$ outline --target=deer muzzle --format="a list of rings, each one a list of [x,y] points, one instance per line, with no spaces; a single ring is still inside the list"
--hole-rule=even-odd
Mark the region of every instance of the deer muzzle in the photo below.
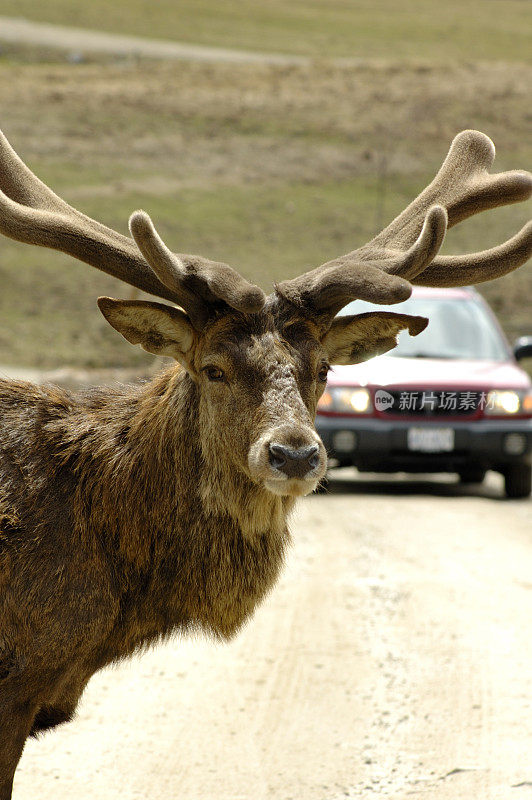
[[[263,484],[266,489],[276,494],[296,496],[304,495],[314,490],[326,471],[326,454],[323,444],[314,430],[296,431],[285,428],[281,428],[261,437],[252,447],[249,454],[249,466],[253,479]]]
[[[315,444],[309,446],[296,449],[272,442],[269,446],[269,462],[273,469],[277,470],[285,475],[289,478],[303,478],[319,465],[319,446]]]

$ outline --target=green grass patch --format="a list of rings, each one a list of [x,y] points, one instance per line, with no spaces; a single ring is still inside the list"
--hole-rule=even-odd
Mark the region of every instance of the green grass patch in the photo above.
[[[444,63],[451,60],[530,60],[531,4],[520,0],[445,0],[348,0],[269,0],[265,3],[249,0],[161,0],[155,3],[144,0],[93,0],[89,3],[69,0],[49,0],[45,3],[36,3],[32,0],[0,0],[0,14],[26,18],[37,21],[221,47],[301,54],[319,58],[337,57],[423,59]]]

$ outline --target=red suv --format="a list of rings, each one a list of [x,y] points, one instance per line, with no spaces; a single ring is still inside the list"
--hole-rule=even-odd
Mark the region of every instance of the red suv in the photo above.
[[[532,336],[517,340],[513,353],[490,308],[474,289],[432,289],[416,287],[410,299],[388,310],[426,316],[430,320],[428,328],[415,338],[402,333],[396,348],[389,353],[358,365],[335,367],[330,373],[327,388],[319,403],[316,427],[329,453],[331,466],[355,465],[360,471],[383,472],[454,472],[465,482],[482,482],[488,468],[503,473],[507,497],[527,497],[531,491],[532,410],[532,383],[528,374],[516,364],[519,359],[532,356]],[[356,300],[342,310],[343,315],[387,308]]]

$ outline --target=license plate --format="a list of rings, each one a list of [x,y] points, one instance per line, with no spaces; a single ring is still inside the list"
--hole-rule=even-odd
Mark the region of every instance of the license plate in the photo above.
[[[419,428],[413,427],[408,430],[407,441],[408,449],[412,451],[433,452],[448,452],[454,450],[454,430],[450,428]]]

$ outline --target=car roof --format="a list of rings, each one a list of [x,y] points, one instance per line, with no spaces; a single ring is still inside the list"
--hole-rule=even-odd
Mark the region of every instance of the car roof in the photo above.
[[[425,297],[444,298],[469,299],[479,296],[478,292],[472,287],[456,287],[450,288],[415,286],[413,288],[412,297]]]

